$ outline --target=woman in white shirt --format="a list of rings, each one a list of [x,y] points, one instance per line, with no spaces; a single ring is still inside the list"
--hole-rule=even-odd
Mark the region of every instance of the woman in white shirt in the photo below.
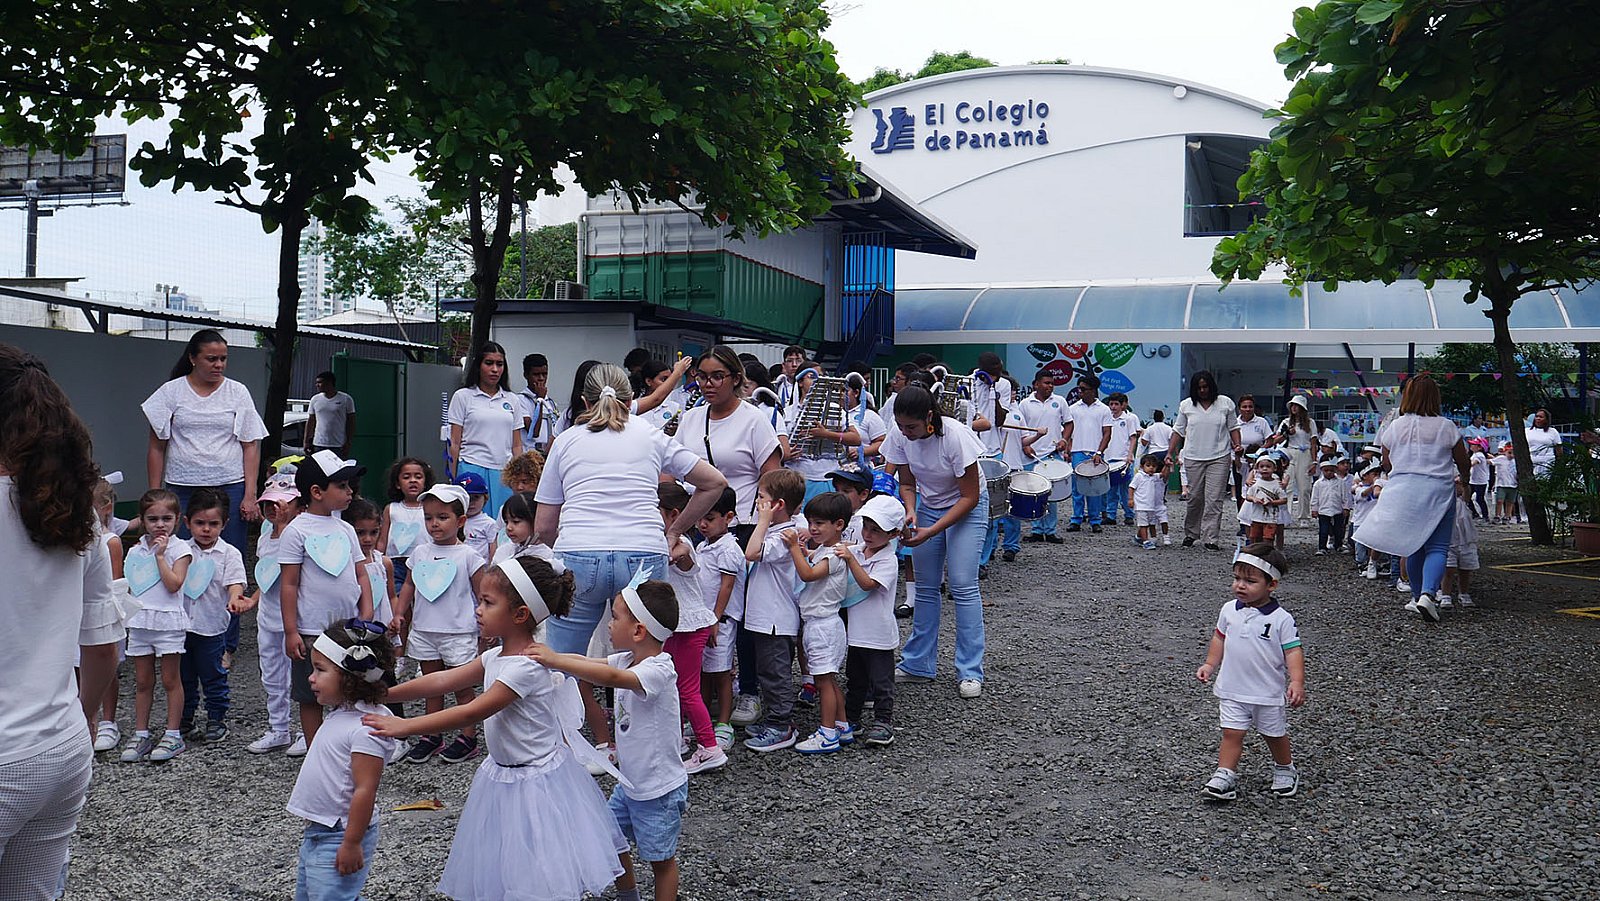
[[[1440,415],[1440,394],[1436,382],[1421,374],[1406,380],[1397,416],[1380,429],[1377,440],[1390,473],[1383,491],[1361,527],[1361,542],[1370,548],[1405,558],[1413,599],[1406,606],[1433,623],[1440,619],[1436,599],[1443,578],[1455,520],[1456,477],[1463,484],[1470,483],[1470,459],[1455,423]]]
[[[1541,408],[1534,413],[1532,424],[1526,431],[1530,457],[1536,475],[1547,475],[1562,445],[1561,433],[1551,426],[1551,415],[1547,409]]]
[[[684,447],[717,469],[735,491],[738,500],[737,513],[746,524],[739,533],[742,544],[755,520],[754,511],[758,480],[765,472],[779,468],[781,452],[769,410],[740,400],[745,381],[743,364],[732,349],[719,345],[705,352],[696,360],[698,385],[705,403],[684,412],[675,436]]]
[[[100,475],[90,455],[91,436],[41,362],[13,346],[0,344],[0,574],[0,658],[6,661],[5,689],[0,692],[0,871],[0,893],[9,898],[56,898],[71,839],[90,784],[93,754],[85,709],[96,704],[113,678],[117,644],[124,635],[112,597],[109,555],[96,533],[93,494]],[[73,675],[74,651],[81,651],[79,691]]]
[[[1273,445],[1281,444],[1289,453],[1290,461],[1284,475],[1285,486],[1295,495],[1293,507],[1294,520],[1303,525],[1309,519],[1311,486],[1315,477],[1318,442],[1318,434],[1314,421],[1310,418],[1306,398],[1296,394],[1288,403],[1287,413],[1272,440]]]
[[[447,411],[450,439],[449,457],[454,466],[453,479],[470,472],[480,474],[489,488],[489,499],[483,512],[498,520],[501,506],[513,491],[501,480],[501,470],[511,458],[522,454],[523,402],[511,389],[507,369],[507,358],[503,347],[496,342],[485,342],[473,357],[467,369],[465,385],[452,394]]]
[[[896,675],[898,681],[931,682],[935,676],[940,613],[940,573],[948,583],[956,617],[955,665],[962,698],[976,698],[982,693],[985,634],[982,603],[978,579],[979,560],[989,523],[987,493],[977,463],[984,450],[977,436],[958,420],[940,415],[932,393],[919,385],[909,385],[898,393],[894,411],[897,427],[889,432],[882,445],[883,456],[898,479],[907,520],[902,545],[912,549],[914,571],[918,574],[913,623]]]
[[[1201,539],[1207,549],[1220,550],[1222,509],[1232,458],[1241,451],[1241,439],[1233,400],[1221,394],[1212,372],[1202,370],[1190,377],[1189,397],[1181,401],[1173,430],[1171,449],[1163,470],[1163,476],[1170,472],[1174,460],[1180,461],[1188,478],[1189,498],[1185,520],[1183,545],[1187,547]]]
[[[1256,415],[1256,402],[1253,395],[1245,394],[1237,398],[1237,424],[1239,429],[1242,452],[1236,456],[1233,469],[1234,481],[1234,498],[1237,504],[1242,504],[1242,489],[1249,465],[1244,457],[1254,453],[1267,444],[1272,435],[1272,428],[1265,417]]]

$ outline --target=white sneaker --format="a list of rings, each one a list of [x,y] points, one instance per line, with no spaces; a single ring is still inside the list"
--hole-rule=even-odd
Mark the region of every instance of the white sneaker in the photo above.
[[[1456,598],[1456,605],[1462,609],[1471,609],[1477,607],[1470,594],[1466,593],[1461,593]]]
[[[1274,764],[1274,773],[1270,791],[1275,795],[1282,797],[1293,797],[1298,791],[1298,774],[1295,765],[1280,765]]]
[[[1234,770],[1219,767],[1208,781],[1202,788],[1202,796],[1208,799],[1219,801],[1231,801],[1237,797],[1237,776]]]
[[[282,749],[289,747],[293,742],[293,738],[288,732],[277,732],[269,730],[261,735],[258,739],[248,745],[245,750],[255,754],[260,754]]]
[[[1454,605],[1451,595],[1440,594],[1437,599],[1438,606],[1442,610],[1453,609]]]
[[[1415,609],[1425,620],[1431,623],[1438,623],[1440,620],[1439,607],[1434,598],[1427,593],[1423,593],[1416,601]]]
[[[730,724],[737,726],[745,726],[753,723],[761,718],[761,703],[757,696],[740,694],[736,699],[733,712],[730,718]]]
[[[982,681],[970,679],[959,681],[958,690],[959,696],[964,699],[972,699],[980,697],[982,693],[983,685]]]
[[[285,753],[290,757],[304,757],[308,752],[308,743],[303,733],[296,736],[294,743],[289,746]]]
[[[1396,590],[1401,593],[1410,593],[1411,589],[1410,583],[1404,579],[1400,579],[1395,586]]]
[[[117,724],[111,721],[100,721],[97,726],[93,748],[97,753],[115,749],[121,742],[120,730]]]
[[[702,746],[696,749],[695,753],[684,761],[685,772],[692,775],[721,768],[727,764],[728,758],[724,750],[717,746],[707,747]]]
[[[1365,569],[1363,574],[1365,579],[1370,580],[1376,580],[1378,576],[1376,562],[1369,562]]]
[[[1164,546],[1171,546],[1172,542],[1170,534],[1163,534],[1161,540],[1161,544]]]
[[[1414,613],[1420,611],[1417,602],[1414,598],[1413,600],[1407,601],[1403,608]]]

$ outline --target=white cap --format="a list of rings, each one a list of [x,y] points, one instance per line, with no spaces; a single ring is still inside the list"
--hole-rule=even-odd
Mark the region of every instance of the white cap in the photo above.
[[[423,498],[432,497],[445,503],[459,503],[463,512],[470,507],[470,498],[468,492],[460,486],[450,483],[438,483],[419,494],[419,500]]]
[[[885,495],[880,495],[868,499],[860,509],[860,515],[865,519],[870,519],[886,532],[893,534],[903,528],[905,520],[904,507],[898,500]]]
[[[1288,403],[1291,405],[1298,405],[1304,410],[1309,410],[1307,400],[1304,395],[1299,395],[1297,394],[1290,399]]]
[[[344,460],[331,450],[322,450],[306,458],[305,462],[314,463],[319,470],[331,481],[349,480],[358,478],[366,472],[366,468],[361,466],[354,460]]]

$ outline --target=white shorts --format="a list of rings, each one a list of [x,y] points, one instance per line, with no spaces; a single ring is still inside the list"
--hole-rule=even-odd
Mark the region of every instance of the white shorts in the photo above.
[[[1452,544],[1447,552],[1446,561],[1447,568],[1453,568],[1466,571],[1474,571],[1480,568],[1479,554],[1476,544],[1461,546]]]
[[[732,671],[735,654],[735,646],[739,622],[730,619],[719,623],[716,628],[716,646],[707,645],[704,651],[702,663],[702,672],[713,674],[723,673]]]
[[[1274,705],[1252,704],[1219,697],[1220,720],[1222,728],[1247,731],[1253,726],[1259,734],[1270,739],[1287,735],[1287,719],[1285,706],[1281,704]]]
[[[456,633],[434,632],[414,629],[410,632],[406,655],[411,659],[419,661],[440,661],[451,667],[465,665],[478,655],[478,637],[476,633]]]
[[[807,674],[811,676],[840,673],[847,647],[845,624],[839,616],[835,615],[803,620],[801,642],[806,656]]]
[[[127,656],[132,657],[156,655],[181,654],[185,652],[187,630],[155,630],[136,628],[128,628]]]
[[[1168,522],[1166,510],[1164,507],[1157,510],[1146,511],[1142,510],[1135,512],[1136,525],[1142,527],[1164,524]]]

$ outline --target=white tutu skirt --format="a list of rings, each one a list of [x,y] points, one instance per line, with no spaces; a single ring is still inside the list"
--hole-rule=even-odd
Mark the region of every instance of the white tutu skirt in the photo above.
[[[459,901],[569,901],[607,890],[622,872],[618,855],[629,847],[607,806],[605,795],[583,767],[564,746],[555,762],[542,766],[504,767],[488,759],[477,769],[437,891]]]
[[[145,607],[133,614],[126,623],[127,628],[135,628],[153,631],[171,631],[186,632],[191,626],[191,619],[188,613],[182,609],[174,610],[153,609]]]

